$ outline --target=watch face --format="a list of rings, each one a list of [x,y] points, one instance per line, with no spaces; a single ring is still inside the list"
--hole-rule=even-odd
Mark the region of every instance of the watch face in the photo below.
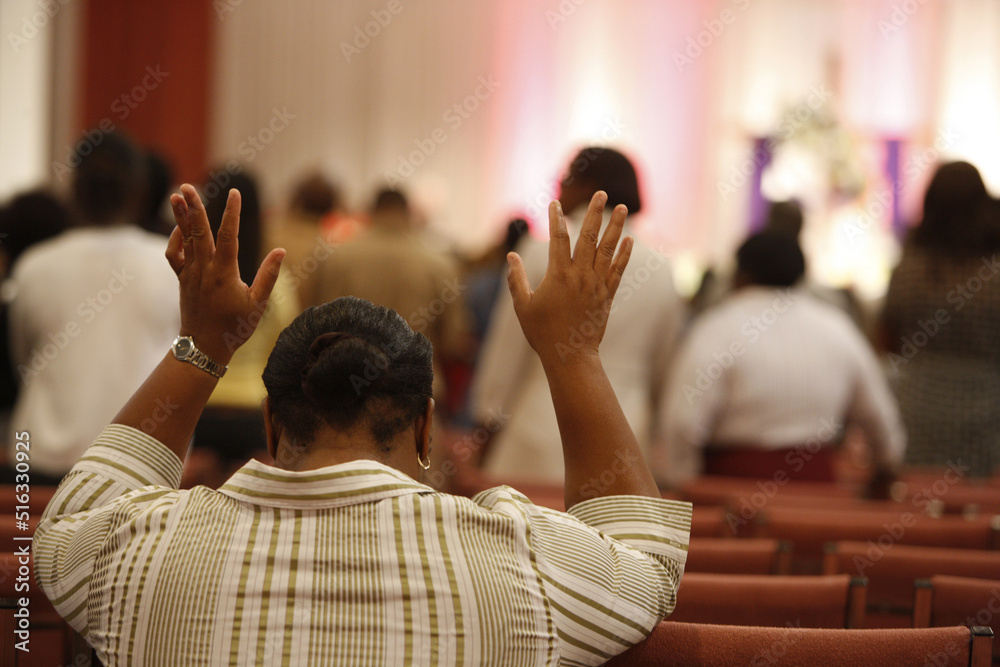
[[[174,354],[180,359],[185,359],[193,352],[193,342],[187,338],[178,338],[174,346]]]

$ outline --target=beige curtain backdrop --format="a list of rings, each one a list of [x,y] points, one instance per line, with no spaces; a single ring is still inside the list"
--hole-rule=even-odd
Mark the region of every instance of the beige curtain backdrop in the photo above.
[[[308,168],[321,167],[339,179],[352,205],[361,207],[390,174],[423,206],[432,228],[468,249],[490,242],[512,211],[525,210],[539,219],[560,172],[575,149],[591,141],[621,146],[639,162],[648,205],[641,232],[674,258],[682,283],[695,275],[695,264],[726,257],[746,232],[751,184],[741,184],[724,197],[719,188],[752,154],[753,138],[773,132],[789,109],[807,103],[812,92],[828,91],[831,108],[847,131],[868,184],[853,206],[863,208],[882,177],[884,137],[904,140],[904,161],[927,151],[944,128],[960,135],[940,155],[975,159],[994,189],[1000,186],[1000,139],[996,120],[1000,88],[1000,3],[984,0],[654,0],[627,2],[604,0],[515,0],[471,2],[403,0],[359,2],[231,0],[221,4],[210,153],[217,163],[240,159],[263,178],[271,207],[284,205],[290,183]],[[813,251],[827,247],[836,216],[848,215],[825,199],[822,187],[806,182],[798,195],[811,205],[809,225],[819,230]],[[915,208],[922,182],[909,184],[903,194],[909,214]],[[891,262],[886,243],[872,243],[863,250]]]

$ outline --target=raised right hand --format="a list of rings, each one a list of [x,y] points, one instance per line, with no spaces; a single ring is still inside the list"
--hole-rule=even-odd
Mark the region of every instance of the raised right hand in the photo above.
[[[231,190],[216,241],[213,237],[206,211],[198,193],[192,185],[185,184],[170,199],[177,225],[169,239],[166,256],[180,283],[181,335],[191,335],[197,346],[215,361],[226,364],[249,334],[239,335],[248,329],[252,332],[260,320],[278,276],[280,265],[285,253],[283,249],[272,250],[262,263],[251,287],[241,281],[238,265],[238,237],[241,199],[238,190]]]
[[[599,190],[591,199],[575,249],[571,256],[569,235],[559,202],[554,200],[549,207],[550,240],[547,271],[536,290],[532,291],[521,259],[516,253],[508,253],[508,284],[513,300],[514,309],[525,336],[544,364],[597,357],[599,344],[603,337],[613,298],[619,285],[632,249],[632,239],[627,236],[615,254],[627,212],[625,205],[616,206],[603,237],[599,239],[606,194]]]

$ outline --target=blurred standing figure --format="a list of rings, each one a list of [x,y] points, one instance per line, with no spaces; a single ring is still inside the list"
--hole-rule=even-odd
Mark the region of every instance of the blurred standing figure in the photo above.
[[[170,216],[167,200],[174,185],[174,170],[167,158],[156,150],[145,150],[145,162],[146,186],[143,206],[139,226],[148,231],[169,237],[175,225]]]
[[[704,273],[700,287],[691,300],[692,311],[697,316],[724,300],[734,289],[736,266],[730,262],[719,266],[709,267]],[[790,238],[799,244],[805,221],[804,211],[799,203],[793,200],[770,202],[766,218],[761,223],[761,231],[773,233]],[[865,317],[860,305],[851,288],[835,288],[806,279],[799,289],[808,293],[813,297],[839,308],[851,317],[860,330],[865,330]]]
[[[883,315],[883,342],[889,351],[889,367],[898,374],[897,392],[909,439],[905,462],[911,465],[941,466],[950,462],[970,467],[969,475],[982,477],[995,473],[1000,467],[1000,257],[1000,216],[997,203],[989,197],[978,170],[966,161],[940,165],[925,193],[923,218],[906,242],[901,260],[891,278]]]
[[[651,467],[660,484],[677,486],[700,474],[776,479],[831,482],[835,480],[834,453],[847,424],[857,423],[873,453],[875,480],[887,480],[901,462],[906,439],[893,395],[870,344],[842,311],[816,298],[801,284],[806,262],[795,238],[775,231],[754,234],[739,247],[733,289],[721,302],[695,320],[678,349],[662,411],[662,438],[655,447]]]
[[[0,210],[0,275],[4,280],[10,274],[21,255],[31,247],[63,232],[71,223],[71,212],[57,197],[42,190],[37,190],[18,195]],[[3,433],[10,434],[6,421],[17,397],[19,383],[10,355],[7,299],[0,299],[0,371],[0,411],[5,419]]]
[[[22,254],[35,245],[58,235],[71,226],[72,218],[69,209],[55,196],[43,190],[36,190],[20,194],[13,198],[0,212],[0,276],[6,277],[12,272],[15,264]]]
[[[459,280],[460,268],[454,259],[432,247],[414,226],[413,216],[406,197],[398,190],[384,189],[378,193],[371,208],[369,228],[355,239],[334,249],[329,259],[323,263],[318,273],[315,297],[317,303],[324,303],[343,296],[356,296],[396,310],[414,330],[427,336],[433,345],[435,370],[434,397],[442,404],[445,388],[443,366],[454,360],[464,360],[468,357],[469,325],[464,303],[465,286]]]
[[[287,212],[269,227],[265,245],[269,248],[281,247],[286,249],[286,257],[283,265],[297,288],[299,302],[304,306],[315,305],[315,287],[319,266],[328,257],[331,246],[323,229],[323,222],[326,217],[340,211],[342,207],[341,196],[333,182],[321,173],[315,172],[306,176],[294,187]]]
[[[82,225],[28,250],[18,261],[9,283],[11,356],[22,385],[12,418],[11,429],[30,433],[32,481],[43,482],[63,476],[164,355],[179,329],[175,275],[162,262],[167,240],[137,227],[145,192],[145,167],[142,155],[120,134],[107,132],[88,154],[80,154],[72,189],[74,210]],[[151,415],[145,424],[151,430],[170,414],[172,397],[164,396],[160,414]]]
[[[506,287],[507,254],[515,249],[519,242],[528,232],[528,222],[522,218],[515,218],[510,220],[499,243],[489,248],[467,272],[466,280],[469,286],[466,302],[473,322],[473,333],[475,341],[479,343],[484,339],[489,329],[489,324],[497,298]]]
[[[483,468],[495,480],[561,484],[564,468],[558,427],[543,368],[523,337],[517,335],[519,325],[508,293],[502,291],[491,318],[490,328],[481,350],[471,398],[473,417],[482,424],[505,424],[491,440]],[[642,449],[648,454],[655,411],[676,337],[684,317],[684,307],[674,288],[669,262],[654,250],[637,239],[609,320],[602,349],[603,366]],[[615,150],[593,146],[577,153],[561,181],[559,200],[569,223],[569,232],[574,243],[590,198],[599,189],[609,195],[605,209],[608,215],[618,203],[626,205],[630,216],[642,210],[636,171],[627,157]],[[548,244],[529,239],[516,248],[524,262],[531,284],[538,284],[545,272]],[[579,335],[567,330],[565,344],[571,349]],[[627,220],[623,234],[632,234]]]

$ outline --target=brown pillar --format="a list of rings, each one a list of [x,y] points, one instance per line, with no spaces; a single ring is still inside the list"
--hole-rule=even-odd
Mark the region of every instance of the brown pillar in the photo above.
[[[138,143],[158,150],[171,160],[181,181],[200,179],[206,168],[209,98],[212,58],[218,18],[210,0],[88,0],[85,12],[81,59],[82,97],[79,110],[80,130],[111,125],[126,130]]]

